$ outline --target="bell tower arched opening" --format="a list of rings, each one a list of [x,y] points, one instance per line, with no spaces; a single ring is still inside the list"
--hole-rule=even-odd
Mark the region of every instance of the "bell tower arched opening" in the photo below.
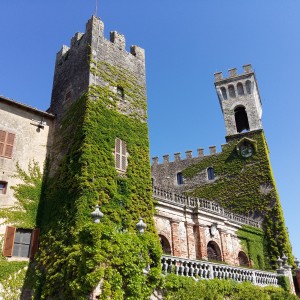
[[[239,106],[234,109],[235,120],[237,132],[239,133],[243,132],[248,131],[250,130],[247,113],[245,107],[241,106]]]

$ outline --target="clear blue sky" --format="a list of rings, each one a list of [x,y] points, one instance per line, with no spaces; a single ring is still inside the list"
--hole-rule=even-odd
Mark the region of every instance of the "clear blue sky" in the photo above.
[[[151,150],[152,156],[182,152],[204,146],[207,154],[209,145],[216,145],[220,152],[220,147],[225,141],[225,129],[222,115],[214,88],[213,72],[220,71],[226,73],[229,68],[237,67],[240,72],[243,64],[251,63],[256,72],[263,104],[263,125],[270,149],[273,168],[295,256],[300,257],[300,206],[299,202],[300,186],[300,142],[299,138],[300,124],[299,112],[300,108],[299,89],[300,75],[300,23],[299,18],[300,4],[298,0],[283,1],[259,0],[246,1],[230,0],[154,0],[150,1],[132,0],[100,0],[99,14],[105,23],[106,37],[111,30],[116,30],[126,35],[127,45],[136,44],[146,49],[147,85]],[[95,0],[58,0],[46,1],[34,0],[28,1],[10,0],[1,2],[0,7],[1,46],[0,51],[0,94],[17,100],[41,109],[48,108],[51,92],[55,55],[63,44],[69,44],[70,39],[76,31],[84,31],[86,22],[94,12]]]

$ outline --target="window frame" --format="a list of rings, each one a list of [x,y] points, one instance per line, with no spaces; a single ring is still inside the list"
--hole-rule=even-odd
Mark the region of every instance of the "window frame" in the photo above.
[[[7,188],[8,182],[4,181],[0,181],[0,195],[5,195],[7,191]],[[1,186],[3,183],[3,188],[1,188]]]
[[[16,136],[14,133],[12,133],[2,130],[0,130],[0,157],[11,159],[12,157],[14,147]]]
[[[176,175],[177,183],[177,185],[183,185],[184,183],[184,178],[182,172],[178,172]]]
[[[4,239],[2,255],[6,257],[18,258],[28,258],[32,259],[37,251],[38,247],[39,237],[40,233],[40,229],[39,228],[31,229],[17,228],[13,226],[6,226],[6,230]],[[25,231],[30,232],[30,242],[31,243],[27,244],[20,242],[16,242],[16,233],[19,231]],[[15,255],[15,245],[19,245],[22,244],[29,245],[28,254],[27,256]]]
[[[123,140],[119,138],[116,138],[115,141],[115,167],[118,172],[125,173],[127,170],[128,163],[127,158],[128,158],[127,151],[127,146],[126,141]]]
[[[215,179],[215,174],[214,167],[208,167],[207,170],[207,179],[210,181]]]

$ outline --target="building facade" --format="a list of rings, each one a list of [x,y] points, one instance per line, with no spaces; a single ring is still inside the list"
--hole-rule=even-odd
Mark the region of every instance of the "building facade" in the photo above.
[[[224,262],[233,266],[254,267],[258,269],[275,268],[276,258],[286,252],[292,260],[291,249],[270,164],[267,145],[261,124],[262,108],[257,82],[251,65],[244,65],[244,74],[237,74],[236,69],[230,69],[228,78],[223,78],[222,73],[215,73],[215,85],[224,118],[226,130],[226,144],[222,145],[222,152],[217,154],[215,146],[210,147],[210,154],[205,156],[203,149],[198,149],[198,156],[194,158],[191,151],[187,151],[185,160],[177,152],[171,162],[167,154],[160,164],[157,157],[153,158],[152,171],[149,166],[149,152],[144,49],[133,45],[128,53],[125,48],[125,36],[111,31],[109,40],[104,37],[104,24],[100,19],[93,17],[87,22],[86,33],[76,33],[72,39],[70,47],[65,46],[57,53],[50,109],[46,113],[0,96],[0,199],[1,219],[0,230],[4,262],[34,259],[39,244],[38,261],[44,271],[44,280],[40,292],[46,298],[78,295],[95,286],[94,281],[77,280],[75,274],[86,265],[85,257],[102,257],[104,265],[109,265],[113,259],[106,257],[109,251],[97,240],[88,242],[87,225],[92,222],[90,214],[97,203],[104,214],[104,223],[108,230],[113,229],[119,234],[133,231],[139,218],[143,216],[149,232],[155,234],[147,241],[139,242],[151,259],[147,263],[160,269],[158,258],[151,254],[158,236],[164,254],[188,259]],[[86,271],[85,275],[93,273],[100,281],[104,273],[94,274],[98,266],[96,260],[90,259],[91,269]],[[32,297],[32,287],[23,287],[22,298]],[[70,272],[69,262],[64,258],[70,255],[76,263]],[[30,193],[23,195],[20,189],[26,184],[32,189]],[[69,285],[60,285],[56,290],[50,288],[68,280],[73,282]],[[116,267],[119,276],[126,280],[126,276]],[[99,228],[92,233],[103,238]],[[60,278],[51,275],[62,273]],[[135,237],[129,236],[135,244]],[[27,219],[32,212],[33,218]]]

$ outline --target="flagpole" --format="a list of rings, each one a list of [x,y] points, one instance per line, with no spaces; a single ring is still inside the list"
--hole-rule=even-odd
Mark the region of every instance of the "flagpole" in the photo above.
[[[95,13],[96,18],[98,15],[98,0],[96,0]]]

